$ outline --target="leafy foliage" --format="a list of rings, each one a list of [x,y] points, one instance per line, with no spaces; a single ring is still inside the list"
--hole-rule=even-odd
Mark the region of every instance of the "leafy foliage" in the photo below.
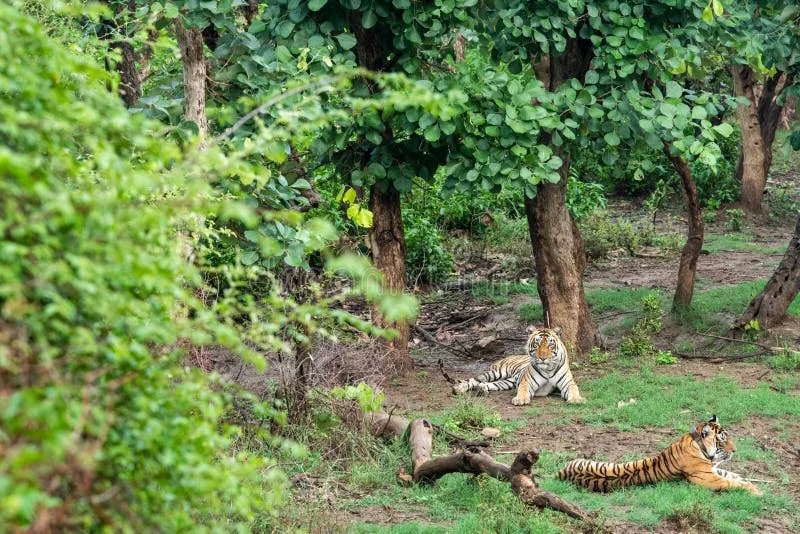
[[[409,283],[415,286],[417,282],[439,282],[447,278],[454,268],[452,258],[444,245],[444,239],[440,230],[428,219],[418,214],[413,209],[406,209],[403,214],[406,238],[406,272]]]
[[[3,461],[0,470],[0,530],[28,528],[35,520],[42,529],[141,531],[245,531],[257,511],[270,515],[283,500],[284,475],[269,456],[230,449],[241,430],[224,422],[234,394],[246,399],[258,436],[279,444],[262,426],[281,422],[285,415],[241,392],[233,393],[213,376],[182,365],[182,345],[224,345],[263,370],[265,359],[251,348],[285,351],[315,335],[324,335],[326,318],[368,329],[367,324],[331,306],[348,293],[300,303],[280,293],[279,284],[271,284],[260,301],[242,291],[251,279],[269,277],[263,266],[250,261],[248,248],[217,266],[206,262],[213,247],[232,232],[264,232],[252,240],[263,257],[301,265],[309,252],[321,251],[333,235],[327,223],[235,201],[235,194],[255,184],[267,191],[272,185],[297,190],[304,184],[266,175],[255,151],[277,139],[288,139],[333,118],[302,106],[293,120],[262,128],[250,143],[230,143],[223,151],[213,144],[200,154],[190,143],[182,147],[159,135],[162,126],[128,113],[105,87],[106,72],[46,36],[38,24],[6,5],[0,6],[0,53],[10,60],[0,63],[0,203],[0,264],[0,430]],[[357,257],[329,259],[327,268],[355,279],[351,292],[362,292],[390,319],[412,316],[416,305],[410,297],[383,294],[376,272]],[[178,235],[200,237],[194,248],[204,269],[214,271],[226,282],[218,289],[203,286],[200,269],[185,259]],[[194,295],[200,289],[215,296],[208,307]]]

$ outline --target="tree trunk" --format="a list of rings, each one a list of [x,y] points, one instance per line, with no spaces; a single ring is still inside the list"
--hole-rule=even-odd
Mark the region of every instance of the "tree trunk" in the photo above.
[[[733,325],[734,329],[742,330],[752,320],[757,320],[760,328],[770,328],[780,323],[785,316],[788,308],[800,290],[800,217],[798,217],[795,230],[783,259],[771,277],[763,291],[752,300],[746,311]]]
[[[401,211],[400,194],[391,183],[374,183],[370,190],[369,208],[373,214],[373,225],[369,231],[368,238],[374,266],[382,272],[384,279],[384,287],[392,291],[400,292],[405,289],[405,259],[406,249]],[[410,371],[413,366],[408,350],[409,326],[406,321],[387,325],[376,311],[376,323],[382,326],[388,326],[397,330],[400,335],[391,342],[392,357],[390,359],[394,368],[388,370],[399,375]]]
[[[152,54],[152,49],[149,41],[154,41],[157,37],[157,32],[153,30],[148,31],[148,41],[142,47],[141,51],[137,54],[132,43],[124,38],[129,37],[135,33],[135,29],[131,30],[132,23],[125,18],[133,18],[136,7],[135,0],[129,0],[124,3],[113,3],[108,0],[104,2],[114,9],[114,18],[103,22],[108,29],[101,33],[100,37],[105,40],[121,34],[123,39],[111,41],[108,46],[110,50],[118,49],[121,55],[121,60],[115,65],[120,77],[120,83],[118,89],[119,95],[127,107],[133,107],[142,95],[141,85],[146,76],[147,64]],[[111,71],[110,58],[106,56],[105,61],[106,69]]]
[[[587,351],[595,344],[597,329],[592,320],[585,297],[582,279],[586,261],[582,238],[566,207],[566,186],[569,161],[566,157],[562,170],[562,179],[556,184],[539,184],[535,199],[525,198],[525,207],[530,236],[533,243],[538,289],[545,315],[545,326],[562,328],[562,338],[569,350]]]
[[[372,185],[370,191],[369,207],[373,214],[373,225],[369,232],[368,238],[374,266],[382,272],[384,279],[384,287],[392,291],[401,292],[406,289],[405,272],[406,247],[402,220],[400,195],[391,182],[383,181]],[[384,70],[386,66],[386,56],[380,35],[375,27],[367,29],[363,27],[361,14],[357,11],[350,11],[348,17],[350,28],[357,40],[356,53],[358,66],[377,72]],[[391,344],[392,355],[388,360],[391,368],[387,369],[388,374],[404,375],[414,367],[408,351],[409,326],[406,321],[387,325],[374,309],[376,321],[380,326],[389,326],[398,331],[399,335]],[[390,142],[393,134],[388,124],[383,136]]]
[[[687,241],[681,253],[677,285],[672,308],[673,312],[683,310],[689,307],[692,299],[697,263],[704,239],[704,231],[696,184],[688,164],[680,155],[671,155],[670,143],[664,142],[664,152],[681,178],[684,196],[687,205],[688,225]]]
[[[537,186],[537,193],[534,199],[525,198],[525,208],[536,267],[538,290],[543,306],[545,325],[552,327],[560,326],[563,331],[562,337],[569,350],[586,352],[598,342],[598,330],[591,317],[585,297],[582,278],[587,263],[582,237],[566,206],[566,191],[570,161],[569,155],[558,147],[553,146],[554,152],[562,158],[564,162],[559,172],[561,179],[557,184],[542,183]],[[571,78],[583,79],[591,61],[592,53],[591,42],[576,38],[568,41],[565,51],[558,55],[540,57],[534,64],[535,75],[551,92]],[[544,137],[542,142],[550,142]]]
[[[765,80],[763,87],[759,87],[754,71],[747,65],[736,65],[731,68],[734,85],[735,96],[742,96],[750,100],[750,105],[739,104],[737,108],[737,116],[742,136],[742,147],[735,175],[742,182],[741,202],[744,209],[752,214],[762,212],[762,200],[772,159],[771,150],[783,107],[777,103],[777,98],[788,80],[786,75],[779,73]]]
[[[206,116],[206,64],[204,54],[204,43],[201,29],[196,28],[186,29],[183,25],[181,17],[175,19],[176,38],[179,45],[183,64],[184,98],[184,120],[192,121],[197,124],[201,138],[206,137],[208,132],[208,124]]]

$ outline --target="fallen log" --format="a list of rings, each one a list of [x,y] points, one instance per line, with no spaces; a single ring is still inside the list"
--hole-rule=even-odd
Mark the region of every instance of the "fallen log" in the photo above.
[[[402,417],[396,416],[391,413],[379,412],[372,412],[364,415],[364,422],[369,428],[371,434],[376,437],[383,438],[394,438],[402,436],[405,432],[409,424],[408,420]]]
[[[511,466],[495,461],[482,447],[471,445],[453,454],[436,458],[432,457],[434,425],[424,419],[415,419],[411,424],[409,431],[409,445],[411,452],[413,474],[408,474],[403,467],[398,469],[398,481],[402,484],[420,483],[429,484],[450,473],[486,474],[494,478],[511,483],[512,490],[526,505],[538,508],[549,508],[584,521],[592,521],[595,517],[578,506],[538,487],[530,470],[539,457],[539,451],[535,450],[519,452]]]

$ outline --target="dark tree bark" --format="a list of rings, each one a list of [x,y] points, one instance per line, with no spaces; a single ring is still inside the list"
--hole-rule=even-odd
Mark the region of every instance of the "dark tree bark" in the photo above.
[[[370,191],[369,207],[373,214],[373,225],[369,232],[368,239],[374,264],[383,274],[385,288],[401,293],[406,287],[405,274],[405,263],[406,247],[402,220],[400,195],[391,182],[385,181],[372,184]],[[367,29],[363,28],[361,12],[351,11],[348,16],[350,28],[357,40],[356,51],[357,63],[361,67],[378,72],[386,68],[386,54],[376,27]],[[392,356],[389,373],[404,374],[414,367],[408,350],[409,326],[406,321],[387,325],[375,309],[376,322],[382,326],[389,326],[398,331],[399,336],[391,342]],[[388,125],[383,136],[390,142],[393,134]]]
[[[561,178],[557,184],[542,183],[537,186],[537,193],[534,199],[525,198],[525,208],[534,255],[537,275],[538,291],[543,305],[546,326],[560,326],[563,331],[562,336],[569,350],[587,351],[598,342],[598,330],[591,317],[585,297],[582,278],[586,263],[586,259],[582,237],[566,206],[566,191],[570,161],[569,155],[554,145],[553,151],[565,161],[559,171]],[[551,91],[571,78],[583,79],[592,57],[591,43],[580,39],[570,39],[563,54],[541,58],[533,65],[538,78]]]
[[[756,319],[761,328],[769,328],[778,324],[783,320],[790,305],[800,291],[800,217],[798,217],[795,230],[783,259],[775,271],[762,292],[754,298],[743,315],[734,323],[733,328],[742,331],[750,321]]]
[[[400,194],[391,183],[374,183],[370,190],[369,208],[373,214],[373,225],[370,229],[368,236],[374,266],[382,272],[384,279],[384,286],[391,291],[402,292],[405,288],[405,261],[406,249],[401,211]],[[409,326],[406,321],[392,324],[387,324],[375,310],[376,322],[382,326],[389,326],[397,330],[400,335],[391,342],[391,347],[394,353],[391,359],[394,369],[388,369],[399,375],[410,371],[413,366],[408,350]]]
[[[670,143],[664,142],[664,152],[681,178],[684,196],[687,205],[688,225],[687,241],[681,253],[677,285],[673,301],[673,312],[689,308],[692,299],[697,263],[704,239],[704,229],[696,184],[687,162],[679,155],[672,155]]]
[[[208,124],[206,114],[206,78],[207,74],[202,31],[196,28],[186,29],[183,25],[182,20],[179,16],[175,21],[176,38],[180,48],[183,65],[184,97],[184,120],[195,122],[198,126],[200,137],[206,137],[208,130]]]
[[[148,30],[148,42],[144,43],[138,53],[128,39],[134,32],[128,29],[129,25],[124,19],[128,17],[133,17],[136,5],[134,0],[129,0],[123,3],[113,3],[106,1],[114,10],[114,18],[104,22],[106,30],[99,36],[103,39],[115,39],[109,42],[109,50],[119,50],[121,57],[120,61],[115,65],[120,77],[120,83],[118,89],[119,95],[127,107],[133,107],[142,95],[141,86],[147,75],[149,61],[152,55],[151,42],[157,38],[157,30]],[[111,70],[110,59],[106,57],[106,69]]]
[[[759,87],[758,81],[753,70],[748,65],[736,65],[731,68],[734,82],[734,92],[736,96],[743,96],[751,102],[749,106],[740,104],[737,109],[737,117],[742,135],[742,147],[735,174],[742,184],[741,203],[744,209],[752,214],[762,212],[762,200],[772,159],[772,146],[783,108],[777,101],[780,94],[790,81],[784,73],[778,73],[765,80],[763,86]]]

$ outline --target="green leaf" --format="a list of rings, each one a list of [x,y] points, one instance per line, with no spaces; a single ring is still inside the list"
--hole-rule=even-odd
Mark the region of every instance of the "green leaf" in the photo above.
[[[356,46],[357,41],[354,35],[349,33],[343,33],[335,36],[336,40],[338,41],[340,46],[345,50],[349,50]]]
[[[714,19],[714,15],[713,14],[711,5],[708,5],[703,11],[700,19],[707,23],[712,23]]]
[[[179,14],[179,10],[176,5],[168,2],[164,6],[164,12],[166,17],[172,19],[176,18]]]
[[[588,84],[593,85],[598,83],[600,78],[599,74],[597,71],[593,70],[589,70],[586,72],[585,79],[585,83]]]
[[[612,131],[604,135],[604,139],[609,146],[615,147],[620,145],[621,141],[617,133]]]
[[[680,84],[674,81],[668,81],[666,85],[666,94],[668,98],[680,98],[683,93],[683,89]]]
[[[368,29],[373,27],[377,22],[377,17],[376,12],[372,9],[363,12],[362,19],[362,25],[364,29]]]
[[[314,12],[318,11],[327,4],[328,0],[309,0],[308,5],[309,10]]]
[[[718,17],[720,17],[723,15],[724,11],[722,3],[720,0],[712,0],[711,3],[714,14]]]
[[[295,27],[294,23],[288,20],[285,20],[278,25],[277,32],[280,37],[287,39],[292,33]]]
[[[631,27],[628,32],[631,38],[638,40],[644,40],[644,34],[642,29],[638,27]]]
[[[367,168],[367,172],[372,176],[378,178],[384,178],[386,175],[386,170],[380,163],[374,162],[369,164]]]
[[[440,129],[438,125],[433,125],[425,130],[424,136],[427,141],[431,142],[435,142],[439,140],[441,135]]]
[[[357,225],[363,228],[371,228],[373,224],[373,212],[365,208],[361,208],[358,213],[354,221]]]
[[[271,161],[278,163],[283,163],[287,159],[289,151],[287,143],[281,142],[273,142],[266,145],[264,155]]]
[[[256,263],[259,259],[259,253],[255,250],[248,250],[242,254],[241,259],[241,263],[246,266],[252,265]]]
[[[706,119],[707,113],[703,106],[693,106],[691,114],[691,118],[694,120],[699,120]]]
[[[726,138],[730,136],[733,133],[734,129],[729,123],[722,123],[713,127],[713,128],[717,133]]]

